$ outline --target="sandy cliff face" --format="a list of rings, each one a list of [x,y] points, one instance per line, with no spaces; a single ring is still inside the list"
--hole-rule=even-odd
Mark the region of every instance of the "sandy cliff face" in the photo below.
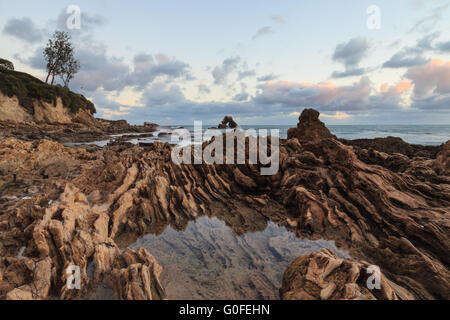
[[[27,101],[29,105],[32,105],[32,110],[23,107],[16,96],[8,97],[0,91],[0,137],[8,138],[11,137],[26,140],[48,139],[62,143],[75,142],[85,142],[109,140],[111,134],[134,133],[150,133],[155,131],[158,125],[154,124],[143,126],[137,126],[128,124],[126,120],[112,121],[96,118],[92,115],[92,110],[83,105],[79,105],[77,100],[71,100],[72,105],[70,108],[64,104],[64,99],[60,97],[56,98],[56,104],[42,100]],[[80,103],[84,103],[88,101],[83,98]],[[76,94],[70,93],[76,97]],[[73,113],[72,110],[78,110]]]
[[[34,117],[27,112],[24,108],[19,105],[18,97],[9,97],[5,95],[0,91],[0,121],[15,121],[20,123],[34,121]]]
[[[69,109],[64,106],[62,102],[61,98],[57,98],[57,102],[56,105],[49,103],[38,101],[34,102],[34,118],[35,122],[67,124],[72,122],[73,115],[70,113]]]
[[[43,101],[34,101],[34,116],[29,113],[20,105],[17,97],[8,97],[1,92],[0,93],[0,121],[12,121],[21,123],[30,122],[42,123],[59,124],[65,124],[72,123],[72,120],[75,115],[71,114],[68,108],[63,105],[61,98],[57,98],[57,102],[56,105]]]

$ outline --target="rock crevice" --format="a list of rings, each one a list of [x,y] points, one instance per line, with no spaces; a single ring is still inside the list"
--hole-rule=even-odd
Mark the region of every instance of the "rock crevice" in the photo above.
[[[158,299],[166,297],[158,279],[161,267],[148,252],[141,250],[120,252],[119,248],[125,248],[147,233],[159,234],[169,225],[178,230],[183,230],[189,222],[203,215],[216,216],[226,222],[231,219],[238,220],[246,227],[241,229],[237,223],[230,224],[238,234],[252,229],[261,230],[261,216],[304,238],[334,240],[339,248],[348,252],[355,261],[345,261],[334,270],[348,279],[337,283],[324,280],[329,270],[320,266],[341,262],[328,251],[301,258],[288,269],[281,294],[283,298],[305,298],[448,299],[450,295],[449,255],[450,249],[450,179],[448,175],[447,144],[435,158],[399,156],[347,145],[336,139],[318,119],[318,112],[307,110],[301,116],[298,128],[290,131],[289,139],[280,141],[280,170],[275,176],[260,176],[260,164],[224,165],[175,165],[171,160],[172,145],[157,143],[147,147],[119,145],[104,148],[67,148],[50,141],[26,142],[10,138],[0,143],[0,167],[3,195],[1,205],[4,213],[0,215],[0,297],[11,299],[29,299],[109,297],[124,299]],[[368,265],[379,265],[384,281],[382,293],[366,292],[352,273],[364,273]],[[80,266],[82,273],[82,291],[65,290],[66,268],[72,263]],[[65,169],[53,176],[45,171],[54,159],[59,159],[58,166]],[[35,272],[38,263],[49,265],[48,272]],[[18,194],[30,194],[26,199],[13,197]],[[15,257],[24,246],[24,258]],[[13,175],[19,175],[18,181],[14,182]]]

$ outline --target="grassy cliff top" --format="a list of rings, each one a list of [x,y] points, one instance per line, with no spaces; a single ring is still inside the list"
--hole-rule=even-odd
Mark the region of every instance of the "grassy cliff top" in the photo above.
[[[29,74],[15,71],[5,70],[0,71],[0,91],[9,97],[16,96],[18,99],[21,106],[26,109],[29,114],[34,114],[34,101],[39,100],[56,105],[58,96],[62,99],[64,107],[69,108],[72,113],[76,113],[80,109],[88,110],[93,114],[97,112],[93,103],[85,98],[83,95],[74,93],[69,90],[58,85],[53,86],[45,83]]]

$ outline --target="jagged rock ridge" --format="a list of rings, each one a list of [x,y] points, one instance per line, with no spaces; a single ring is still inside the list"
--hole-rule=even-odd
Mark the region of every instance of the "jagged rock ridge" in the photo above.
[[[24,189],[43,167],[49,164],[49,158],[60,155],[61,165],[68,167],[60,175],[31,182],[37,189],[31,199],[4,199],[1,204],[4,210],[0,218],[0,252],[3,257],[0,261],[0,296],[11,298],[87,298],[101,284],[111,289],[115,298],[150,298],[164,298],[158,283],[158,266],[148,253],[120,253],[117,249],[126,247],[148,232],[159,234],[168,224],[178,229],[186,228],[187,222],[203,215],[218,216],[223,220],[238,219],[248,228],[262,216],[295,233],[302,238],[335,240],[339,248],[347,250],[354,260],[379,266],[393,293],[385,296],[372,295],[376,298],[448,299],[450,295],[449,248],[450,178],[448,174],[448,142],[436,158],[413,158],[403,155],[382,153],[376,150],[355,149],[335,139],[320,122],[316,112],[307,109],[301,116],[298,128],[291,131],[290,138],[280,143],[280,171],[275,176],[260,176],[260,165],[176,165],[170,161],[172,147],[167,144],[156,143],[148,148],[120,145],[103,149],[71,149],[44,141],[24,142],[13,139],[2,142],[0,169],[8,184],[3,190],[5,195]],[[67,293],[64,289],[64,266],[75,261],[86,271],[91,264],[95,277],[83,276],[83,291]],[[38,263],[51,267],[51,273],[34,272]],[[21,170],[27,178],[14,182],[13,176]],[[119,274],[130,280],[117,286]],[[36,292],[34,288],[36,283],[48,284]],[[15,258],[23,246],[25,258]]]

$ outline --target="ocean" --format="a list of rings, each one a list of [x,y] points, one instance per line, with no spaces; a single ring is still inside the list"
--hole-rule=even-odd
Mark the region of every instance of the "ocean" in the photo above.
[[[399,137],[410,144],[433,145],[441,145],[450,139],[450,125],[330,125],[326,127],[335,135],[339,138],[351,140],[368,138],[367,139],[387,137],[390,136]],[[258,126],[245,125],[240,127],[245,130],[250,129],[254,129],[258,131],[260,129],[265,129],[269,130],[274,129],[279,129],[280,137],[284,139],[287,137],[287,131],[293,126],[282,126],[270,125]],[[183,126],[190,131],[193,132],[193,126]]]
[[[351,140],[368,138],[368,139],[391,136],[398,137],[411,144],[430,145],[440,145],[450,140],[450,125],[333,125],[328,126],[331,132],[339,138]],[[162,126],[154,133],[152,137],[140,138],[137,133],[135,139],[128,141],[135,144],[140,143],[153,143],[154,141],[167,142],[171,143],[171,136],[163,133],[170,133],[176,129],[183,128],[189,130],[193,139],[193,143],[201,143],[194,139],[194,127],[192,126]],[[285,139],[287,136],[287,131],[293,126],[283,126],[271,125],[257,126],[245,125],[240,128],[246,130],[253,129],[259,132],[260,129],[266,129],[270,135],[272,129],[278,129],[280,138]],[[94,144],[102,147],[106,145],[113,139],[122,136],[123,134],[111,136],[111,139],[107,140],[91,142],[86,144]],[[211,134],[204,134],[202,139],[205,141],[210,140],[212,136],[223,133],[223,131],[217,129]],[[80,145],[85,143],[65,143],[65,145],[70,146]],[[203,133],[207,130],[210,126],[203,126]]]

